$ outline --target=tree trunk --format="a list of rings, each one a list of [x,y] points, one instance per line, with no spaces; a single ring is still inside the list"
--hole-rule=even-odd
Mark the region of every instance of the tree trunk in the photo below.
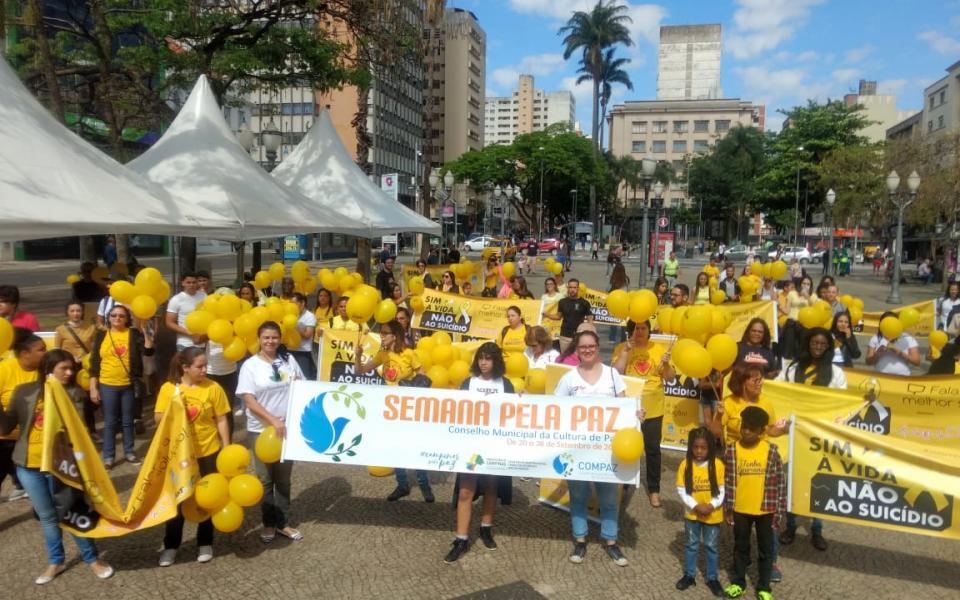
[[[600,79],[598,74],[594,72],[593,77],[592,127],[593,155],[594,162],[598,161],[599,149],[599,111],[600,89]],[[597,230],[598,226],[597,209],[596,188],[595,184],[592,180],[589,187],[590,215],[590,219],[592,223],[592,238],[597,240]]]
[[[32,25],[37,48],[41,71],[48,89],[50,110],[58,122],[63,123],[65,110],[60,87],[56,75],[56,70],[43,17],[43,9],[41,0],[28,0],[28,9],[30,13],[30,21]],[[7,10],[5,1],[1,10]]]
[[[192,272],[196,270],[197,243],[195,237],[180,237],[180,273]]]
[[[370,240],[366,238],[357,238],[357,258],[356,271],[362,275],[365,282],[369,283],[371,275],[371,263],[372,257]]]

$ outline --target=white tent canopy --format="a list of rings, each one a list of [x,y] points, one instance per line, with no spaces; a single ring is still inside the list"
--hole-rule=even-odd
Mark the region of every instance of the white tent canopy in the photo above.
[[[286,234],[332,232],[360,235],[363,231],[353,218],[341,213],[333,206],[320,209],[308,198],[278,183],[252,159],[239,143],[225,121],[205,76],[201,76],[175,120],[157,143],[152,148],[129,164],[130,168],[163,187],[179,200],[225,216],[233,223],[231,227],[205,232],[204,237],[234,241],[262,239]]]
[[[440,225],[420,215],[387,196],[357,165],[339,138],[327,112],[323,110],[296,149],[272,173],[278,181],[311,198],[320,210],[337,210],[365,228],[364,237],[375,237],[390,233],[407,232],[440,233]]]
[[[225,218],[207,210],[178,203],[157,186],[146,181],[88,143],[59,123],[33,97],[6,62],[0,59],[0,241],[8,241],[106,233],[183,234],[227,225]]]

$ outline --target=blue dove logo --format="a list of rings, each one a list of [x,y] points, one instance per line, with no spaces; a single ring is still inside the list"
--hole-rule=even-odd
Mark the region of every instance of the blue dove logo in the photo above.
[[[572,463],[573,465],[573,456],[569,453],[563,453],[556,456],[553,461],[553,470],[559,475],[563,477],[567,477],[571,475],[573,470]]]
[[[351,394],[346,391],[346,385],[337,389],[319,394],[306,405],[300,419],[300,430],[306,444],[314,451],[331,457],[334,462],[340,462],[342,454],[351,457],[356,455],[355,449],[362,440],[362,434],[355,436],[348,445],[340,441],[345,429],[353,421],[345,417],[330,418],[324,405],[328,396],[335,402],[342,401],[345,408],[355,404],[357,415],[361,420],[365,418],[366,412],[359,402],[362,394],[358,392]]]

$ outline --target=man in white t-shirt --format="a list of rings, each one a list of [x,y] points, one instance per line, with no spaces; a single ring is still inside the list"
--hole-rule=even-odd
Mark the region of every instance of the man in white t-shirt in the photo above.
[[[166,327],[177,334],[176,347],[178,351],[194,346],[202,346],[206,341],[206,335],[194,335],[186,328],[185,324],[187,315],[195,309],[198,304],[207,298],[206,292],[199,290],[198,280],[195,273],[187,272],[181,276],[181,285],[182,291],[171,298],[168,303],[165,321]]]

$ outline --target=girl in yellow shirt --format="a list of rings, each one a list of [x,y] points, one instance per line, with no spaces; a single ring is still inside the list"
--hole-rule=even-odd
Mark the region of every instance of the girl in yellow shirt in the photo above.
[[[702,536],[706,557],[706,585],[716,596],[720,596],[723,589],[718,578],[718,554],[720,527],[723,520],[724,483],[725,471],[723,462],[716,456],[716,446],[714,438],[706,428],[701,427],[689,431],[686,459],[680,464],[677,473],[677,492],[686,509],[684,515],[686,543],[683,577],[676,583],[676,588],[682,591],[694,585],[700,542]]]
[[[511,356],[515,354],[523,354],[526,350],[526,337],[528,329],[524,322],[520,309],[515,306],[509,306],[506,312],[508,324],[501,332],[499,343],[505,361]]]
[[[220,449],[230,443],[230,434],[227,416],[230,412],[230,406],[225,392],[219,384],[207,378],[207,358],[203,348],[191,347],[173,355],[168,380],[159,390],[155,410],[155,422],[159,423],[168,409],[172,398],[179,395],[184,406],[201,477],[217,471],[216,460]],[[166,523],[164,545],[159,561],[161,568],[174,564],[177,551],[181,543],[184,518],[179,508],[177,515]],[[213,559],[212,543],[214,527],[209,519],[197,525],[198,562],[207,562]]]
[[[46,349],[45,344],[42,339],[26,329],[16,328],[12,345],[13,357],[0,361],[0,408],[8,410],[15,389],[22,384],[38,380],[38,369]],[[15,485],[8,499],[13,500],[27,497],[27,493],[20,484],[12,458],[16,441],[20,434],[19,429],[15,428],[0,436],[0,487],[8,475]]]

